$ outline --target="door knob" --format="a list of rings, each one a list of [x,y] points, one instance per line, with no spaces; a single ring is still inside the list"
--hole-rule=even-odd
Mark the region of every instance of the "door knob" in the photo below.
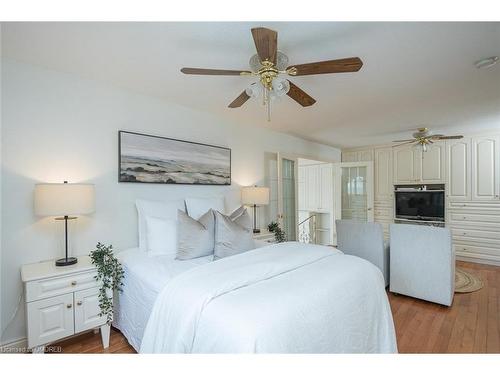
[[[66,308],[67,307],[69,310],[72,306],[72,304],[67,304]]]
[[[77,304],[79,306],[83,305],[82,304],[82,301],[78,301]]]
[[[77,285],[77,281],[72,281],[71,284],[72,286],[76,286]]]

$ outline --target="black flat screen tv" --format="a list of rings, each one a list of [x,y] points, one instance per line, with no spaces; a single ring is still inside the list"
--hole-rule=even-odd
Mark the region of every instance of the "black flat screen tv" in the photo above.
[[[444,206],[444,191],[395,191],[396,200],[395,204],[396,210],[396,218],[414,220],[437,221],[445,221]]]

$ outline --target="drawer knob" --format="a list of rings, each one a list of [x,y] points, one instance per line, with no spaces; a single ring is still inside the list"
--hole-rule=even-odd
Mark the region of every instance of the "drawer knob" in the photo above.
[[[72,304],[67,304],[66,306],[69,310],[72,306]]]
[[[83,305],[82,304],[82,301],[78,301],[77,304],[79,306]]]
[[[76,286],[77,285],[77,281],[72,281],[71,284],[72,286]]]

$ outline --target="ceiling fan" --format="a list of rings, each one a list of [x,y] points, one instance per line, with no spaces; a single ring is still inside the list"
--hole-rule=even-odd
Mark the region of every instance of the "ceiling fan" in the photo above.
[[[392,147],[396,147],[401,146],[407,144],[412,144],[412,143],[421,145],[423,153],[427,151],[427,146],[434,143],[434,141],[444,140],[451,139],[462,139],[464,135],[449,136],[445,136],[441,134],[432,134],[428,128],[424,127],[416,129],[419,131],[412,133],[413,139],[399,140],[392,141],[401,143]]]
[[[355,57],[294,65],[289,65],[288,57],[277,49],[277,32],[266,28],[258,27],[251,30],[257,52],[249,61],[250,70],[227,70],[192,68],[182,68],[181,73],[188,74],[206,75],[251,76],[258,77],[258,81],[254,82],[235,99],[228,107],[233,108],[241,107],[250,97],[258,98],[262,95],[263,104],[267,106],[267,118],[270,122],[271,100],[287,95],[305,108],[312,105],[317,101],[283,76],[299,76],[321,74],[352,72],[358,72],[363,64],[359,57]]]

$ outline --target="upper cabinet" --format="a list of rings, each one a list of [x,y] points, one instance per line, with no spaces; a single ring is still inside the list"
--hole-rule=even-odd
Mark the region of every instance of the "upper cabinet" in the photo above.
[[[375,185],[375,201],[388,201],[392,200],[393,192],[394,188],[393,188],[392,165],[392,147],[388,147],[384,148],[379,148],[374,150],[374,157],[375,161],[374,165]]]
[[[471,139],[466,138],[454,141],[447,141],[446,145],[447,165],[447,182],[446,186],[447,192],[447,197],[449,202],[456,201],[466,201],[471,200]]]
[[[331,164],[315,164],[311,165],[299,166],[299,210],[322,212],[328,212],[332,211],[333,203],[333,170]]]
[[[499,145],[500,141],[498,136],[482,136],[471,138],[472,162],[472,180],[472,188],[471,190],[472,200],[498,200],[500,192],[499,180],[500,172]]]
[[[342,152],[342,162],[353,162],[370,161],[374,161],[374,153],[373,149],[366,149],[368,150],[352,151],[348,151]]]
[[[395,147],[393,152],[394,176],[394,184],[401,184],[428,183],[443,183],[445,180],[445,143],[437,143],[432,145],[427,146],[427,151],[423,152],[421,148],[413,145],[409,146]]]

